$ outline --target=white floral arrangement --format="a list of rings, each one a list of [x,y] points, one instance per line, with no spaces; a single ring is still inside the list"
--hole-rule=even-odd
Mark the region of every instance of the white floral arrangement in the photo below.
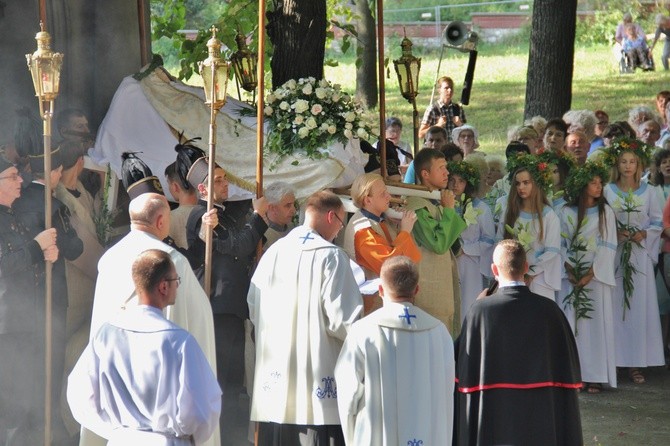
[[[372,130],[364,121],[364,111],[362,105],[349,94],[341,90],[341,86],[323,79],[318,81],[312,77],[297,80],[291,79],[267,95],[264,115],[270,126],[265,148],[267,152],[278,155],[278,160],[291,154],[296,150],[303,150],[312,160],[326,156],[323,151],[333,140],[346,144],[350,138],[369,139]]]

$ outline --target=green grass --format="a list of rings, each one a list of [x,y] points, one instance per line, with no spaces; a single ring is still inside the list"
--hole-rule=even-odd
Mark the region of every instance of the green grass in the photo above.
[[[466,108],[468,122],[479,130],[482,149],[487,152],[500,152],[505,149],[507,129],[511,126],[522,124],[523,118],[527,64],[527,48],[482,45],[478,58],[470,103]],[[629,109],[638,105],[646,105],[655,109],[654,99],[657,92],[668,88],[670,74],[662,70],[659,45],[655,54],[658,71],[645,73],[639,71],[634,74],[620,75],[610,47],[600,46],[585,48],[576,48],[573,81],[572,109],[602,109],[608,112],[611,120],[626,120]],[[391,78],[385,78],[386,90],[386,114],[400,117],[405,125],[403,139],[411,141],[411,105],[400,96],[396,76],[391,66]],[[432,84],[436,75],[440,51],[423,54],[417,105],[421,116],[429,102]],[[467,55],[448,50],[441,66],[441,73],[449,75],[457,82],[455,98],[460,98],[460,90],[467,64]],[[325,77],[331,81],[342,84],[348,91],[355,91],[355,68],[351,57],[343,59],[338,67],[325,67]],[[400,57],[397,48],[386,48],[391,58]]]
[[[501,153],[507,145],[506,136],[509,127],[522,124],[525,95],[528,51],[527,46],[481,44],[479,52],[470,103],[466,108],[468,122],[479,130],[481,149],[490,153]],[[573,109],[602,109],[608,112],[611,120],[626,120],[630,108],[645,104],[655,110],[654,98],[657,92],[669,88],[670,72],[663,71],[660,61],[661,44],[654,53],[658,71],[620,75],[610,47],[606,46],[581,47],[575,49],[572,104]],[[405,125],[403,139],[412,142],[411,129],[412,115],[411,104],[401,97],[392,63],[390,67],[390,77],[385,77],[386,116],[399,116]],[[436,76],[439,58],[439,50],[424,50],[416,47],[415,55],[422,58],[419,94],[417,101],[420,117],[430,100],[431,89]],[[353,93],[355,89],[355,62],[352,50],[346,55],[327,55],[340,61],[338,67],[324,67],[326,79],[342,85],[345,90]],[[441,73],[452,76],[456,83],[455,98],[460,99],[460,90],[467,65],[467,55],[448,49],[441,65]],[[391,60],[400,56],[399,45],[392,39],[385,52]],[[193,85],[203,85],[197,74],[188,81]],[[230,83],[228,93],[237,97],[234,83]],[[377,110],[370,110],[371,117],[378,123]],[[170,70],[175,74],[178,68]]]

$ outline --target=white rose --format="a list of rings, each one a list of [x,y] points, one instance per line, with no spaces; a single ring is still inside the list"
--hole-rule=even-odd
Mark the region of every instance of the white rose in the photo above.
[[[301,115],[297,115],[294,120],[294,123],[298,125],[302,124],[304,121],[304,117]]]
[[[327,129],[328,133],[332,135],[336,133],[337,130],[335,125],[329,125]]]
[[[349,129],[345,129],[344,132],[344,136],[349,139],[353,137],[353,134],[351,130]]]
[[[302,89],[302,93],[306,95],[311,95],[313,91],[312,85],[310,84],[306,84]]]
[[[327,131],[329,125],[327,125],[329,124],[324,122],[324,123],[321,124],[320,129],[323,132]]]
[[[306,121],[305,125],[310,129],[313,129],[317,127],[317,123],[315,119],[313,118],[308,118]]]
[[[366,139],[368,136],[368,135],[367,131],[363,128],[358,128],[357,131],[357,136],[362,139]]]
[[[349,102],[351,98],[350,99],[350,95],[345,93],[342,98],[344,102]]]
[[[344,117],[346,122],[352,122],[356,119],[356,115],[354,112],[350,111],[346,113],[345,113]]]
[[[275,100],[282,100],[285,96],[285,95],[282,91],[278,90],[275,94]]]
[[[326,89],[320,87],[315,89],[315,94],[318,99],[324,99],[326,96]]]
[[[345,124],[345,129],[352,130],[353,128],[353,124],[348,122],[348,123]]]
[[[268,103],[271,103],[275,101],[276,100],[276,96],[273,94],[269,94],[266,99],[267,104]]]
[[[311,112],[313,115],[317,115],[323,111],[323,107],[319,104],[313,104],[311,108]]]
[[[293,90],[296,88],[297,84],[295,80],[296,79],[291,79],[285,83],[286,87],[292,90]]]
[[[298,134],[299,138],[303,139],[307,137],[309,134],[309,130],[308,128],[303,126],[298,130]]]
[[[341,95],[338,93],[334,93],[331,98],[332,102],[336,103],[337,102],[341,99]]]
[[[285,111],[289,109],[289,105],[288,102],[284,101],[282,101],[279,105],[279,107],[280,109]]]
[[[324,79],[321,79],[318,83],[320,87],[322,87],[324,88],[328,86],[328,81]]]
[[[264,109],[264,114],[267,116],[271,116],[273,112],[273,108],[269,106],[266,106]]]
[[[308,101],[302,99],[297,100],[295,104],[295,109],[296,113],[302,113],[308,110],[309,109],[309,105]]]

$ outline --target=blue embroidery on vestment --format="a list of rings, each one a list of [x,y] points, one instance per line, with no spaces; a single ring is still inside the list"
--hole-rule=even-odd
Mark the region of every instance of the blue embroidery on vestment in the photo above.
[[[319,399],[330,398],[337,399],[337,391],[333,384],[335,380],[333,377],[327,376],[321,380],[324,384],[324,390],[317,386],[316,394]]]
[[[311,233],[307,233],[304,237],[298,237],[303,240],[302,244],[305,244],[307,241],[312,240],[315,238],[311,236]]]
[[[410,314],[409,315],[409,311],[408,307],[404,307],[404,314],[397,316],[402,319],[405,318],[409,326],[410,324],[411,326],[411,318],[415,318],[418,316]]]
[[[407,446],[419,446],[424,444],[422,440],[412,439],[414,440],[410,440],[407,442]]]
[[[281,377],[281,375],[278,371],[274,371],[270,373],[270,379],[264,382],[262,386],[263,391],[270,391],[273,389],[274,385],[278,383]]]

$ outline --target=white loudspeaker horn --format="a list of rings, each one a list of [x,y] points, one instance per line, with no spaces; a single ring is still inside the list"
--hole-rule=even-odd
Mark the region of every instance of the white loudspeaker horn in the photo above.
[[[460,21],[453,21],[445,28],[443,32],[443,36],[444,44],[451,47],[458,48],[465,43],[468,38],[469,31],[464,23]]]

